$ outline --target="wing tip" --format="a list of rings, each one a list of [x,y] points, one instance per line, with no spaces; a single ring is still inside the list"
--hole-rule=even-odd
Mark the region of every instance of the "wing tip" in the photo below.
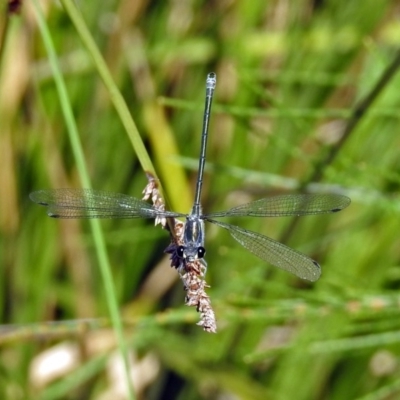
[[[310,280],[308,281],[314,282],[318,280],[320,278],[321,274],[321,268],[320,264],[315,261],[316,260],[311,260],[315,267],[316,267],[308,277],[304,278],[305,279]]]
[[[334,212],[338,212],[348,207],[351,203],[351,199],[349,197],[341,195],[341,196],[343,200],[343,204],[338,207],[331,209],[331,212],[336,213]]]
[[[49,205],[49,203],[45,201],[40,198],[42,196],[40,196],[43,191],[39,190],[40,191],[35,191],[30,193],[29,196],[30,200],[40,205],[47,206]]]

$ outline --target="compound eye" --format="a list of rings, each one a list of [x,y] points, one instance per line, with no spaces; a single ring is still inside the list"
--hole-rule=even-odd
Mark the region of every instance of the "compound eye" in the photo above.
[[[203,258],[205,254],[206,250],[205,252],[205,248],[200,246],[197,250],[197,255],[199,259]]]
[[[178,246],[177,250],[176,251],[177,256],[181,258],[183,257],[185,248],[183,247],[185,246]]]

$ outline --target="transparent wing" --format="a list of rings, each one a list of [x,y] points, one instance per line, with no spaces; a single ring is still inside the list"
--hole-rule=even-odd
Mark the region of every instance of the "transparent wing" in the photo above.
[[[144,218],[169,217],[176,217],[183,216],[183,214],[172,212],[163,212],[156,209],[150,204],[145,201],[123,194],[96,190],[88,189],[55,189],[53,190],[42,190],[36,191],[30,194],[30,199],[35,202],[48,208],[47,213],[50,217],[59,218]]]
[[[342,195],[330,194],[291,194],[287,195],[275,196],[258,200],[220,212],[216,212],[205,215],[206,218],[238,216],[270,217],[289,216],[299,216],[337,212],[347,207],[351,201],[348,197]]]
[[[275,266],[291,273],[303,279],[311,281],[315,281],[320,277],[321,269],[318,263],[305,255],[261,234],[232,225],[213,220],[207,220],[229,231],[232,237],[248,250],[261,259]]]

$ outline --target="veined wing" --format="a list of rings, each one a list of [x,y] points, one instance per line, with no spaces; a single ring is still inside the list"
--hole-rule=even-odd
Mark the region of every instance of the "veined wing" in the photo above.
[[[145,218],[168,217],[180,217],[185,215],[178,213],[158,210],[145,201],[125,194],[89,189],[55,189],[53,190],[42,190],[36,191],[30,194],[30,199],[35,202],[48,208],[47,213],[50,217],[57,218]]]
[[[248,250],[261,259],[275,266],[291,273],[303,279],[311,281],[315,281],[320,277],[321,269],[318,263],[305,255],[278,242],[270,238],[255,232],[251,231],[232,225],[213,220],[207,220],[229,231],[232,237]]]
[[[290,216],[299,216],[337,212],[347,207],[351,201],[348,197],[342,195],[332,194],[292,194],[288,195],[274,196],[258,200],[232,208],[226,211],[210,213],[204,216],[207,218],[238,216],[271,217]]]

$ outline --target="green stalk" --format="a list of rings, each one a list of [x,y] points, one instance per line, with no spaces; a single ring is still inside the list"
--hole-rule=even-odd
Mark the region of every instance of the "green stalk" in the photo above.
[[[55,83],[58,93],[62,110],[67,127],[68,133],[76,163],[80,179],[83,187],[90,188],[90,179],[87,170],[77,128],[63,77],[58,65],[58,60],[52,40],[51,35],[40,7],[38,0],[34,0],[34,4],[39,28],[48,54],[49,60],[54,76]],[[116,335],[119,349],[123,358],[125,367],[126,379],[129,390],[129,399],[134,400],[134,393],[129,375],[129,366],[127,352],[127,345],[124,338],[122,322],[120,316],[116,293],[112,277],[110,265],[104,239],[99,221],[93,218],[90,222],[93,235],[95,247],[105,290],[106,298],[114,331]],[[113,97],[118,99],[118,97],[113,91]]]
[[[82,41],[93,60],[99,74],[102,79],[105,86],[120,118],[125,128],[140,163],[144,171],[151,172],[156,178],[155,170],[141,138],[137,128],[132,118],[126,103],[114,81],[102,56],[90,32],[77,8],[72,0],[60,0],[72,21]]]

